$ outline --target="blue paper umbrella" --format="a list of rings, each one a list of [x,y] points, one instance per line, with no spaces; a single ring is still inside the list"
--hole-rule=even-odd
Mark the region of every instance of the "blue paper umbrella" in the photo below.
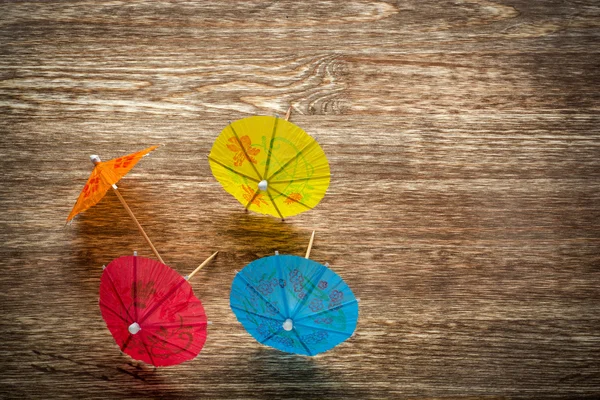
[[[358,302],[351,290],[341,277],[325,266],[311,260],[291,255],[276,255],[259,259],[247,265],[233,280],[230,298],[230,305],[237,318],[251,335],[259,342],[285,352],[313,356],[331,349],[351,336],[356,328],[358,317]]]

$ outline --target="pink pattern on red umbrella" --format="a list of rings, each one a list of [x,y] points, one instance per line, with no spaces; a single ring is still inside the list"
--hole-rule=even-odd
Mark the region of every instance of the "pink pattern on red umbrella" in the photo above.
[[[156,366],[174,365],[196,357],[204,345],[207,335],[206,328],[207,320],[202,304],[194,295],[191,286],[183,277],[169,267],[155,260],[133,256],[125,256],[114,260],[105,268],[100,285],[100,308],[108,328],[122,351],[134,358]],[[142,329],[131,328],[135,322]]]

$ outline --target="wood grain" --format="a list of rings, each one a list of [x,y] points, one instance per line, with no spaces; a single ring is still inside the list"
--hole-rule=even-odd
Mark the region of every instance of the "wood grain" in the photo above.
[[[600,7],[594,1],[372,1],[368,0],[295,2],[250,0],[235,2],[151,1],[8,1],[0,3],[0,295],[0,397],[7,398],[569,398],[594,398],[600,395],[600,121],[598,86],[600,82]],[[106,159],[159,143],[164,144],[120,182],[119,188],[166,262],[185,275],[217,249],[219,257],[195,276],[192,284],[212,321],[206,346],[197,359],[173,368],[155,369],[132,360],[119,352],[99,313],[97,302],[101,266],[134,250],[148,257],[151,252],[112,193],[65,228],[64,221],[91,169],[87,155],[95,153]],[[361,299],[360,320],[355,336],[332,351],[311,359],[284,354],[257,344],[236,321],[227,301],[234,270],[275,251],[303,255],[313,229],[318,231],[310,258],[331,264]],[[292,121],[320,140],[334,175],[326,197],[316,209],[285,221],[246,213],[212,176],[205,156],[227,121],[257,114],[283,114],[292,105]]]

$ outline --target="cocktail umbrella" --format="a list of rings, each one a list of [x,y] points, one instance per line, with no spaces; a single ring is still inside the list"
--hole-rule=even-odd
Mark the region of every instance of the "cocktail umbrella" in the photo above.
[[[207,335],[207,319],[201,302],[194,296],[192,288],[188,281],[196,272],[210,261],[218,253],[214,253],[188,277],[183,277],[166,265],[155,260],[134,255],[119,257],[105,267],[101,280],[99,294],[100,309],[108,328],[122,351],[133,358],[155,366],[168,366],[178,364],[196,357],[204,345]]]
[[[233,281],[230,297],[230,305],[237,318],[248,332],[259,342],[285,352],[312,356],[331,349],[351,336],[356,328],[358,317],[358,301],[351,290],[341,277],[324,265],[308,259],[310,244],[306,258],[290,255],[278,255],[261,258],[249,264],[237,273]]]
[[[119,180],[131,170],[140,159],[158,147],[159,146],[153,146],[138,152],[104,162],[101,161],[99,156],[95,155],[90,156],[94,168],[67,219],[67,223],[73,219],[77,214],[86,210],[99,202],[111,187],[119,200],[135,223],[137,227],[157,258],[163,263],[165,263],[133,213],[120,193],[116,184]]]
[[[209,162],[213,174],[227,192],[234,196],[247,210],[279,217],[283,219],[314,208],[324,196],[330,181],[330,170],[326,156],[317,142],[299,127],[284,119],[267,116],[253,116],[230,123],[220,134],[215,141],[209,155]]]

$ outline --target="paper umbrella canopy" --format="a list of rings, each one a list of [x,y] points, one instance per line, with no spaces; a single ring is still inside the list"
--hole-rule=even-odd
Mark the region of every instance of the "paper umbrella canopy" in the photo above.
[[[131,154],[106,161],[100,161],[99,156],[91,156],[95,166],[90,175],[73,208],[67,218],[67,223],[76,215],[88,209],[96,204],[103,198],[107,191],[132,169],[141,159],[141,158],[157,148],[159,146],[153,146]]]
[[[207,335],[207,319],[201,302],[194,296],[192,288],[185,278],[166,265],[152,259],[135,256],[124,256],[114,260],[106,266],[101,279],[99,303],[102,315],[117,344],[121,350],[133,358],[155,366],[170,366],[195,358],[203,348]]]
[[[251,335],[259,342],[285,352],[312,356],[331,349],[351,336],[356,328],[358,316],[358,302],[350,288],[339,276],[326,266],[311,260],[291,255],[277,255],[256,260],[237,273],[233,281],[230,296],[230,305],[237,318]]]
[[[213,174],[227,192],[234,196],[246,209],[282,218],[290,217],[315,207],[324,196],[330,181],[330,171],[327,159],[319,144],[299,127],[283,119],[267,116],[254,116],[235,121],[228,125],[216,139],[209,155],[209,162]]]
[[[159,147],[153,146],[143,150],[124,156],[104,162],[96,155],[89,156],[94,166],[92,172],[79,196],[77,201],[67,218],[67,223],[73,219],[77,214],[88,209],[98,203],[104,196],[111,187],[115,194],[131,218],[157,258],[162,262],[164,262],[162,258],[119,191],[116,183],[135,166],[140,159]]]

